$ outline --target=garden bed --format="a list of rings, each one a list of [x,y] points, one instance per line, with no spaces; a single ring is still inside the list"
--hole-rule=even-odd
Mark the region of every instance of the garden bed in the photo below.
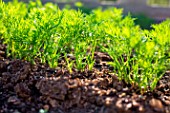
[[[0,113],[88,113],[120,113],[124,112],[133,113],[170,113],[170,33],[170,19],[158,24],[153,25],[151,30],[142,29],[134,23],[134,19],[130,15],[122,16],[122,9],[113,8],[109,8],[105,10],[101,8],[95,9],[88,13],[84,13],[80,10],[75,10],[68,7],[61,10],[55,4],[49,3],[42,5],[41,0],[32,1],[25,3],[16,1],[5,3],[0,0]]]
[[[146,92],[141,95],[138,89],[130,85],[118,80],[118,78],[113,74],[109,74],[109,72],[112,67],[107,66],[105,62],[111,60],[109,56],[103,53],[95,52],[95,58],[99,61],[95,63],[94,70],[90,71],[80,72],[75,71],[71,74],[65,69],[61,69],[61,67],[54,69],[50,68],[47,66],[37,62],[37,65],[31,65],[29,62],[21,60],[7,58],[5,55],[1,54],[0,67],[0,113],[65,113],[124,113],[122,112],[131,113],[170,113],[170,72],[167,71],[166,73],[158,83],[156,87],[153,92]],[[4,45],[0,44],[1,53],[5,52]]]

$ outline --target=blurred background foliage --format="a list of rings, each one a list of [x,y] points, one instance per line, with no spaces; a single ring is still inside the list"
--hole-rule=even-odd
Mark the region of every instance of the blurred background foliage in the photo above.
[[[78,10],[78,9],[87,14],[90,14],[93,8],[89,7],[88,6],[83,4],[84,2],[88,3],[89,2],[90,7],[92,2],[94,6],[96,2],[96,4],[99,2],[104,2],[102,1],[112,3],[119,1],[120,2],[127,1],[125,0],[40,0],[44,3],[49,2],[57,3],[57,4],[61,2],[62,3],[64,3],[64,8],[71,9],[73,8]],[[141,28],[144,29],[151,29],[151,24],[155,23],[159,23],[161,21],[158,21],[145,15],[144,13],[140,13],[136,14],[131,13],[132,17],[136,18],[135,19],[135,24],[140,25]],[[162,7],[169,7],[170,5],[170,0],[147,0],[147,1],[146,5],[147,4],[151,6]],[[21,1],[28,2],[32,0],[20,0],[19,0],[17,1]],[[3,1],[7,2],[9,1],[13,1],[11,0],[4,0]],[[36,0],[33,0],[34,1]]]
[[[170,0],[148,0],[148,4],[153,5],[164,7],[167,7],[168,6],[169,8],[170,4]]]

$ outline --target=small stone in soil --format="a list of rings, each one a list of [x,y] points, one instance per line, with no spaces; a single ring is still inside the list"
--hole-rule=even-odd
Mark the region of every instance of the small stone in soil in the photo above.
[[[156,110],[161,110],[163,107],[162,102],[160,100],[156,99],[155,100],[154,98],[149,101],[150,106],[154,108]]]

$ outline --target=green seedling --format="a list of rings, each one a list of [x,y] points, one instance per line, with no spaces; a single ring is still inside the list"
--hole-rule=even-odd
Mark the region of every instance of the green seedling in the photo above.
[[[73,71],[72,72],[74,61],[73,60],[69,61],[71,60],[67,57],[66,52],[64,56],[67,64],[67,68],[69,71],[71,75]]]

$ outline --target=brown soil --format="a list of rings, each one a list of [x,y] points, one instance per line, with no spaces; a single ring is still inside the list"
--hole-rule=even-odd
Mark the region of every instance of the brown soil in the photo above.
[[[71,75],[65,68],[60,68],[54,69],[50,69],[47,65],[43,65],[37,62],[37,65],[31,65],[29,62],[21,60],[7,58],[5,54],[5,45],[0,44],[0,113],[48,113],[44,111],[48,111],[50,113],[124,113],[122,112],[131,113],[170,113],[170,72],[167,72],[162,78],[157,85],[156,89],[152,92],[147,92],[142,95],[139,93],[138,89],[133,88],[131,85],[126,84],[122,81],[119,81],[115,75],[108,72],[113,68],[106,65],[107,61],[111,60],[108,55],[98,52],[95,53],[96,62],[95,67],[92,71],[77,72],[75,69]]]

